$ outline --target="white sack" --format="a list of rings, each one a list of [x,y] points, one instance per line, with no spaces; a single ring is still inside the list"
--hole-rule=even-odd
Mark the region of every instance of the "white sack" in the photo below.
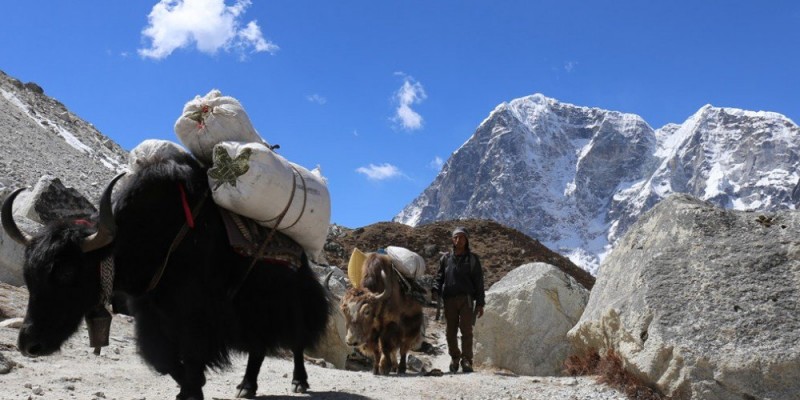
[[[239,101],[232,97],[222,95],[219,90],[214,89],[203,97],[198,96],[185,104],[182,114],[175,123],[175,132],[182,144],[191,151],[194,156],[203,163],[210,164],[212,160],[212,151],[215,144],[224,141],[233,141],[266,143],[255,130],[248,116]]]
[[[147,139],[132,149],[129,155],[129,168],[132,172],[136,172],[140,166],[149,160],[156,159],[170,159],[182,154],[189,154],[185,149],[176,143],[170,141],[157,139]]]
[[[271,228],[278,224],[277,229],[301,244],[313,260],[319,254],[325,242],[330,221],[330,197],[326,182],[318,168],[311,172],[302,166],[292,163],[260,143],[221,142],[214,147],[213,166],[208,173],[214,201],[219,205],[234,212],[253,219],[260,224]],[[288,207],[287,212],[279,222],[278,217]],[[294,186],[294,198],[290,197]]]
[[[419,279],[424,275],[426,268],[425,259],[418,254],[406,248],[394,246],[389,246],[384,250],[394,262],[397,269],[405,276],[410,278]]]

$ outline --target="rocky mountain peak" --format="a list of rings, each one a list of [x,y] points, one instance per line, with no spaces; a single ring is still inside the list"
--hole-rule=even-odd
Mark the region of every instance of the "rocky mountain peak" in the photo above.
[[[490,219],[515,228],[539,240],[547,246],[569,256],[572,261],[595,273],[603,256],[635,220],[664,197],[673,193],[687,193],[727,208],[750,210],[794,207],[789,196],[798,178],[797,168],[800,155],[796,139],[800,133],[798,126],[784,116],[773,112],[751,111],[705,105],[681,124],[668,124],[656,131],[639,115],[563,103],[539,93],[499,104],[459,149],[455,151],[429,187],[395,217],[394,221],[414,226],[434,221],[467,218]]]

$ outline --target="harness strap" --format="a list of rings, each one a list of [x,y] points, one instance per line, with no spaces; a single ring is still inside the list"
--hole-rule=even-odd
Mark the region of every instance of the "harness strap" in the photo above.
[[[246,280],[254,265],[260,260],[269,244],[272,240],[274,235],[283,219],[291,206],[296,190],[297,175],[294,175],[292,189],[289,200],[284,209],[278,216],[276,222],[265,239],[259,247],[257,252],[253,256],[251,261],[246,270],[237,283],[228,293],[230,299],[234,298]]]
[[[188,203],[185,191],[183,184],[178,183],[178,187],[180,192],[182,204],[187,224],[190,228],[194,229],[194,219]]]
[[[164,261],[151,280],[146,290],[144,291],[148,292],[154,289],[157,285],[162,277],[172,252],[176,249],[190,229],[189,222],[194,220],[197,216],[208,198],[209,190],[206,190],[198,203],[192,211],[191,216],[190,214],[191,219],[187,218],[187,222],[183,224],[183,225],[171,244]],[[192,228],[194,225],[192,221]]]
[[[99,266],[101,282],[101,293],[100,304],[105,305],[110,303],[114,280],[115,272],[113,256],[109,256],[102,260]]]

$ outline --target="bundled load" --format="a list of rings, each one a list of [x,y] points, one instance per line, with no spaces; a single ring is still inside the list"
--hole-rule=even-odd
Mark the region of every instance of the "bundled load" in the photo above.
[[[183,155],[188,155],[188,152],[178,144],[166,140],[154,139],[147,139],[132,149],[129,154],[129,167],[132,172],[137,172],[140,168],[148,163],[152,160],[160,160],[174,158]]]
[[[177,120],[174,127],[176,134],[181,142],[197,159],[206,164],[211,164],[213,147],[218,143],[224,141],[232,141],[266,143],[256,131],[244,109],[237,99],[227,96],[223,96],[219,90],[214,89],[202,97],[198,96],[185,104],[182,114]]]
[[[237,214],[253,219],[260,225],[274,229],[288,236],[302,246],[312,260],[318,256],[325,242],[330,221],[330,197],[326,181],[318,168],[311,171],[280,156],[257,133],[240,103],[233,97],[223,96],[219,90],[213,90],[203,97],[198,96],[184,105],[182,114],[175,123],[175,131],[181,142],[198,160],[210,166],[208,176],[213,198],[216,204]]]
[[[415,280],[421,279],[425,273],[426,269],[425,259],[415,252],[403,247],[393,246],[389,246],[384,249],[380,249],[376,252],[387,254],[392,260],[392,265],[403,277]],[[355,247],[348,262],[347,272],[350,280],[354,287],[360,287],[363,276],[363,264],[370,253],[365,253]]]
[[[263,226],[274,228],[294,239],[313,257],[321,251],[326,239],[330,216],[330,198],[326,182],[318,168],[312,171],[288,161],[261,143],[244,143],[227,141],[219,143],[214,147],[213,158],[213,166],[208,172],[209,182],[214,200],[218,205],[254,220]]]
[[[418,254],[406,248],[395,246],[388,246],[385,250],[387,254],[391,258],[396,269],[407,278],[420,279],[425,274],[426,266],[425,259]]]

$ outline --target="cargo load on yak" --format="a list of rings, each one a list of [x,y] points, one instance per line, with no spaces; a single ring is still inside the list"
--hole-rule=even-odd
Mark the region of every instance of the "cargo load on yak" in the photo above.
[[[209,181],[214,201],[222,207],[254,220],[261,225],[278,230],[293,239],[304,248],[312,259],[316,259],[325,242],[331,214],[329,193],[326,181],[318,168],[310,171],[299,165],[288,161],[263,144],[227,141],[216,144],[213,153],[213,167],[208,171]]]
[[[421,304],[427,304],[427,291],[419,281],[425,272],[425,262],[423,258],[416,253],[406,248],[394,246],[389,246],[385,248],[378,249],[375,253],[386,254],[392,261],[392,268],[399,281],[401,291]],[[355,247],[349,259],[347,273],[352,285],[357,288],[362,287],[366,267],[365,264],[371,252],[365,253]]]
[[[174,130],[180,141],[196,158],[207,166],[211,164],[213,147],[218,143],[224,141],[254,142],[263,143],[267,146],[270,146],[256,131],[243,107],[237,99],[227,96],[223,96],[219,90],[213,89],[203,97],[197,96],[185,104],[181,115],[175,123]]]
[[[273,151],[275,147],[271,146],[257,133],[240,102],[233,97],[223,96],[219,90],[214,89],[202,97],[198,96],[185,104],[182,114],[175,123],[175,131],[181,142],[197,159],[209,167],[208,174],[213,200],[220,206],[234,213],[255,220],[259,225],[273,229],[288,236],[302,247],[313,261],[322,251],[330,222],[330,197],[326,182],[318,168],[312,171],[287,160]]]
[[[377,252],[387,254],[392,260],[394,269],[404,277],[416,280],[421,279],[425,273],[426,265],[424,258],[415,252],[403,247],[393,246],[387,246],[386,248],[377,250]],[[355,247],[348,263],[348,276],[353,286],[360,287],[363,273],[363,264],[367,257],[371,253],[365,253]]]
[[[385,249],[386,254],[392,258],[395,267],[406,277],[416,279],[420,279],[424,275],[426,268],[425,259],[415,252],[403,247],[393,246],[387,246]]]

